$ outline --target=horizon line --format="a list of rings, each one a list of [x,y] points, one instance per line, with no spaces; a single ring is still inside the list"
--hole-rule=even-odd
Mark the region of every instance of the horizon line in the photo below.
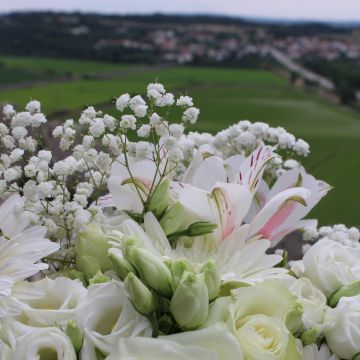
[[[283,23],[312,23],[335,24],[356,24],[360,25],[360,19],[329,19],[307,18],[296,18],[256,16],[244,15],[233,15],[221,13],[205,12],[197,12],[191,13],[185,12],[163,12],[159,11],[145,12],[107,12],[95,11],[73,10],[63,10],[41,9],[31,9],[27,10],[18,10],[0,11],[0,16],[15,14],[38,13],[47,13],[60,14],[58,13],[74,14],[79,13],[85,15],[114,16],[153,16],[157,15],[166,16],[193,17],[191,16],[209,17],[230,18],[236,20],[243,20],[252,22]]]

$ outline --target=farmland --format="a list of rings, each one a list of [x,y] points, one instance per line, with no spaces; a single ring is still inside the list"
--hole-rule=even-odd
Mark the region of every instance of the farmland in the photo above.
[[[38,99],[43,103],[43,110],[51,118],[61,119],[71,116],[86,105],[91,105],[115,114],[112,102],[115,97],[126,91],[132,94],[144,92],[146,83],[157,79],[176,94],[189,93],[202,112],[196,130],[215,132],[242,119],[267,122],[272,126],[282,126],[310,143],[312,150],[310,155],[304,162],[308,170],[316,176],[330,183],[334,188],[311,215],[319,218],[322,224],[341,222],[351,225],[360,223],[359,213],[360,193],[358,189],[360,182],[360,114],[353,110],[330,103],[311,93],[293,87],[284,79],[270,72],[253,70],[186,67],[152,68],[141,66],[110,64],[101,62],[24,58],[0,57],[0,103],[11,102],[21,109],[29,99]]]

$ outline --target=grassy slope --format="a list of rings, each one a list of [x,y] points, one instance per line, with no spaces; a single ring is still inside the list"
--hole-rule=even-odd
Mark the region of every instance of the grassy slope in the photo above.
[[[19,68],[34,72],[49,72],[58,75],[63,75],[69,73],[69,72],[75,75],[79,75],[95,73],[107,72],[126,68],[128,65],[96,61],[77,60],[69,59],[58,59],[29,57],[22,57],[0,56],[0,63],[10,67]]]
[[[143,72],[130,74],[126,77],[109,81],[98,80],[78,81],[58,84],[39,86],[35,88],[0,93],[0,102],[7,101],[22,105],[31,97],[43,101],[45,112],[51,113],[65,109],[75,109],[87,104],[110,104],[112,99],[125,91],[132,93],[143,92],[145,84],[157,78],[176,93],[188,91],[201,109],[201,116],[197,129],[215,132],[241,119],[248,119],[252,121],[265,121],[274,126],[282,126],[311,143],[312,153],[304,162],[315,176],[328,182],[335,187],[316,209],[312,215],[320,218],[322,223],[333,223],[360,224],[360,216],[358,212],[360,201],[360,193],[357,187],[360,183],[360,114],[324,102],[313,95],[292,88],[282,79],[268,72],[219,69],[182,68],[160,70],[149,73]]]

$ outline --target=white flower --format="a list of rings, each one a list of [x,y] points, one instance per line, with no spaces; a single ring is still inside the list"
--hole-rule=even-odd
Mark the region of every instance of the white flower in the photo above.
[[[193,99],[191,97],[187,96],[180,96],[177,100],[176,105],[178,106],[185,107],[189,107],[193,106]]]
[[[245,359],[260,360],[274,359],[278,360],[289,359],[296,359],[300,360],[300,355],[290,331],[287,327],[287,319],[289,314],[295,309],[296,303],[296,299],[280,281],[270,281],[268,280],[252,286],[240,288],[233,291],[233,296],[236,297],[234,317],[234,325],[237,337],[243,351]]]
[[[50,162],[52,158],[52,154],[51,151],[44,150],[40,150],[37,155],[41,160],[45,160],[47,163],[51,163]]]
[[[137,135],[140,137],[146,138],[150,135],[151,127],[150,125],[146,124],[142,125],[137,131]]]
[[[83,138],[82,144],[83,142],[84,149],[90,149],[94,141],[94,137],[91,135],[85,135]]]
[[[88,360],[97,360],[96,349],[105,354],[109,354],[115,347],[121,337],[148,336],[152,333],[150,325],[146,319],[134,310],[130,302],[126,297],[124,292],[122,283],[112,280],[113,281],[101,284],[95,284],[89,288],[86,301],[81,306],[77,312],[78,322],[79,327],[84,333],[84,341],[81,353],[81,358]]]
[[[178,148],[174,148],[169,151],[168,156],[169,161],[171,161],[175,163],[177,163],[183,160],[184,158],[183,152]]]
[[[145,160],[148,156],[150,154],[151,148],[149,143],[147,142],[141,141],[136,143],[136,158],[139,160]]]
[[[161,94],[163,94],[165,93],[165,89],[163,85],[164,84],[158,83],[152,83],[148,84],[147,88],[147,92],[154,90]]]
[[[95,162],[96,165],[99,171],[105,173],[108,171],[109,171],[112,160],[110,156],[106,153],[102,152],[100,152]]]
[[[342,285],[346,285],[356,280],[360,280],[360,249],[356,249],[351,247],[345,246],[335,241],[323,239],[319,241],[308,250],[303,259],[305,270],[304,274],[321,290],[323,291],[326,296],[330,296],[334,292]]]
[[[17,171],[15,167],[7,169],[4,173],[4,178],[7,182],[11,182],[17,179],[20,175],[18,171]]]
[[[121,117],[120,126],[125,129],[131,128],[129,129],[135,130],[136,128],[136,118],[132,115],[124,115]]]
[[[295,359],[297,355],[295,351],[292,356],[287,353],[289,348],[290,334],[283,321],[275,318],[262,315],[251,315],[237,322],[237,335],[243,352],[246,359],[253,360],[261,359],[266,360],[268,359],[281,360],[288,358]]]
[[[319,350],[317,344],[312,344],[305,347],[304,348],[302,352],[303,360],[339,360],[339,359],[336,355],[332,355],[327,345],[323,344]]]
[[[89,130],[90,134],[94,136],[94,137],[98,137],[102,135],[103,134],[105,130],[105,126],[102,118],[95,118],[91,123]]]
[[[122,111],[129,105],[130,99],[130,95],[126,93],[126,94],[121,95],[116,101],[116,106],[117,110]]]
[[[130,100],[130,106],[131,110],[135,111],[136,108],[140,105],[146,105],[146,103],[140,95],[139,95],[132,97]]]
[[[2,139],[2,141],[4,145],[7,149],[13,149],[15,146],[15,140],[12,136],[8,135],[5,135]]]
[[[170,134],[178,140],[179,140],[183,134],[184,130],[184,128],[182,124],[170,124],[169,128]]]
[[[154,100],[161,98],[162,96],[162,94],[156,90],[154,89],[149,89],[147,93],[147,97],[151,99],[156,99]]]
[[[106,114],[103,119],[104,124],[108,129],[112,131],[115,127],[116,120],[115,118],[111,116]]]
[[[24,167],[24,172],[27,177],[31,178],[35,176],[37,171],[35,164],[29,164]]]
[[[32,118],[31,114],[28,112],[21,112],[19,113],[18,113],[12,118],[11,125],[12,128],[19,127],[26,127],[30,125]]]
[[[40,199],[43,199],[51,196],[54,185],[53,183],[49,181],[45,181],[38,184],[37,189],[37,194]]]
[[[14,127],[12,131],[12,136],[16,139],[18,140],[24,137],[28,134],[28,132],[25,127],[19,126],[15,127]]]
[[[12,163],[17,162],[21,158],[24,153],[24,150],[17,148],[13,150],[12,151],[9,157]]]
[[[15,287],[15,294],[20,301],[25,305],[23,312],[23,316],[20,321],[30,326],[40,327],[66,325],[68,321],[76,319],[76,315],[77,309],[85,299],[87,291],[79,280],[72,280],[66,277],[58,277],[53,280],[47,277],[37,282],[24,282]]]
[[[315,327],[320,330],[322,330],[324,322],[325,313],[328,308],[326,304],[327,300],[324,294],[313,285],[309,279],[305,278],[301,278],[293,282],[289,288],[292,293],[296,295],[303,307],[303,322],[306,329],[314,328]]]
[[[298,154],[299,155],[303,156],[307,156],[308,155],[310,151],[309,149],[310,147],[308,143],[301,139],[298,139],[295,144],[293,148]]]
[[[157,125],[161,123],[161,118],[157,113],[153,113],[150,117],[150,123],[153,125]]]
[[[352,359],[355,355],[359,353],[360,347],[359,348],[360,340],[360,295],[352,297],[345,297],[341,298],[336,308],[328,310],[326,321],[328,326],[325,330],[325,335],[327,343],[332,352],[333,352],[342,359]]]
[[[292,169],[298,167],[299,167],[299,163],[295,160],[291,159],[284,161],[284,167],[288,169]]]
[[[138,105],[134,110],[135,117],[136,116],[141,118],[145,116],[146,116],[147,110],[148,107],[145,105]]]
[[[40,111],[41,106],[40,102],[36,100],[33,100],[28,103],[27,104],[25,108],[28,111],[33,114],[34,113],[39,113]]]
[[[57,328],[53,327],[49,328],[34,328],[28,327],[28,330],[21,336],[17,339],[15,348],[13,354],[13,359],[19,360],[48,359],[53,358],[59,360],[76,360],[76,353],[69,338],[61,331]]]
[[[253,283],[267,279],[284,277],[287,272],[285,269],[273,267],[280,262],[282,257],[275,254],[267,256],[266,252],[270,245],[268,241],[264,240],[260,240],[250,243],[245,242],[247,237],[248,227],[244,226],[240,227],[236,233],[219,244],[214,246],[209,237],[204,239],[203,241],[199,238],[193,242],[192,247],[188,247],[180,242],[174,250],[170,245],[164,231],[152,213],[147,213],[144,218],[144,228],[146,232],[133,220],[125,220],[119,229],[126,235],[133,236],[135,233],[138,238],[142,239],[145,247],[156,254],[174,259],[186,259],[195,264],[205,264],[211,257],[216,263],[222,280],[227,281],[231,280],[240,281],[247,283]],[[169,226],[171,232],[178,230],[181,226],[181,222],[184,218],[175,217],[174,222],[175,227]],[[194,221],[193,214],[190,222]]]
[[[54,138],[58,138],[62,136],[64,134],[64,130],[62,126],[56,126],[53,131],[52,134]]]
[[[36,181],[32,180],[28,180],[25,184],[23,188],[24,197],[28,200],[32,200],[36,201],[37,191],[37,185]]]
[[[0,135],[3,136],[8,134],[9,133],[9,129],[8,128],[4,123],[0,123]]]
[[[120,338],[114,350],[106,360],[130,359],[135,360],[148,360],[152,359],[161,360],[237,360],[244,360],[243,355],[239,345],[235,337],[226,327],[222,322],[209,327],[194,331],[189,331],[167,336],[162,336],[156,339],[142,337],[124,338]]]
[[[34,127],[38,127],[42,124],[46,123],[47,121],[47,120],[44,114],[40,113],[37,113],[33,115],[31,119],[31,126]]]
[[[82,112],[82,116],[83,115],[89,119],[93,119],[94,118],[98,115],[98,113],[93,106],[91,106],[87,108]]]
[[[10,296],[12,286],[17,282],[25,279],[35,274],[41,270],[47,269],[48,265],[38,261],[59,249],[59,245],[44,238],[47,229],[43,227],[34,227],[21,231],[24,225],[28,222],[20,221],[11,225],[18,228],[11,232],[16,234],[10,238],[0,237],[0,318],[9,314],[14,315],[21,311],[21,306],[19,309],[18,301]],[[0,221],[0,227],[3,231],[10,228],[5,222],[15,218],[10,216],[4,221],[3,217]],[[3,205],[0,212],[0,218],[3,214]],[[20,216],[19,220],[22,220]]]
[[[16,114],[15,110],[13,106],[9,104],[6,104],[3,108],[3,113],[6,119],[9,119]]]
[[[155,104],[160,107],[170,106],[174,104],[174,95],[171,93],[166,93],[160,98],[156,99]]]
[[[182,119],[184,122],[188,122],[191,124],[195,124],[197,120],[200,113],[200,110],[194,107],[191,107],[184,111]]]

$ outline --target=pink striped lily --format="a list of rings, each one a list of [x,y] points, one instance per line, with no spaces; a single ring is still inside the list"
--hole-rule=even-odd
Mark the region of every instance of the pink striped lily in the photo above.
[[[202,221],[207,221],[215,224],[218,226],[214,233],[217,242],[223,241],[239,228],[242,222],[244,217],[248,211],[252,200],[252,194],[246,187],[238,184],[230,184],[217,182],[210,191],[200,189],[188,184],[184,184],[182,190],[179,195],[179,202],[183,205],[185,209],[194,214]]]
[[[250,224],[250,236],[256,235],[260,235],[264,238],[269,239],[274,244],[280,241],[284,236],[297,229],[304,227],[305,223],[303,219],[329,190],[330,186],[325,182],[316,180],[313,176],[307,174],[303,168],[288,171],[281,176],[270,190],[265,187],[262,188],[261,199],[260,208],[256,214],[253,213],[248,215],[247,220]]]

